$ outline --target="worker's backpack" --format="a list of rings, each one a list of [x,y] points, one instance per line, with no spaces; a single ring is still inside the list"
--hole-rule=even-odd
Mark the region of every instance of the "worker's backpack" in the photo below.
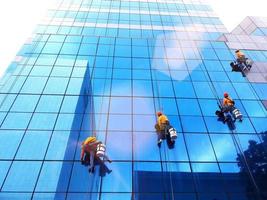
[[[177,133],[175,129],[175,127],[174,129],[171,125],[169,129],[168,130],[168,131],[170,135],[170,137],[173,141],[174,140],[177,138]]]
[[[236,108],[235,107],[232,111],[232,113],[235,119],[242,119],[242,113],[240,112],[241,111]]]
[[[105,144],[101,143],[97,145],[96,154],[96,156],[100,157],[98,158],[103,158],[105,154],[106,148]]]
[[[252,67],[253,61],[249,59],[246,59],[246,65]]]

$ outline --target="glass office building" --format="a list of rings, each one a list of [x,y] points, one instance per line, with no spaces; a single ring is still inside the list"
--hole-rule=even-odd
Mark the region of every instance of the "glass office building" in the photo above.
[[[267,110],[267,31],[266,18],[248,18],[230,34],[205,0],[60,0],[54,8],[49,10],[47,16],[37,27],[33,35],[21,49],[1,80],[0,89],[0,199],[39,200],[50,199],[63,200],[78,200],[82,199],[103,200],[266,200],[267,186]],[[80,164],[80,149],[82,141],[90,135],[95,135],[106,144],[107,153],[113,162],[106,166],[113,171],[105,174],[97,167],[94,174],[88,173],[88,168]],[[157,110],[162,110],[179,133],[174,148],[170,148],[164,141],[160,149],[157,145],[157,136],[154,128]],[[225,124],[218,120],[214,113],[218,108],[217,102],[223,99],[223,92],[228,92],[243,115],[243,122]],[[254,61],[254,65],[246,78],[237,72],[232,72],[229,64],[234,58],[234,51],[238,48],[243,49],[247,56]]]

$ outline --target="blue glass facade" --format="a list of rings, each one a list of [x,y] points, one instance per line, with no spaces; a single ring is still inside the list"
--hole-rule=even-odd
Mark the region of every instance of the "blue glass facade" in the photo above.
[[[166,199],[187,200],[266,200],[267,162],[267,120],[266,116],[267,88],[266,80],[267,68],[267,40],[263,34],[266,27],[250,22],[256,27],[248,33],[244,26],[229,34],[219,19],[204,0],[61,0],[55,8],[49,10],[46,19],[38,25],[31,39],[25,43],[17,55],[17,59],[10,66],[0,84],[0,199],[45,199],[138,200]],[[87,137],[94,134],[106,144],[108,156],[114,161],[106,166],[112,170],[111,174],[101,175],[97,167],[95,174],[89,174],[87,168],[80,164],[80,149],[82,141]],[[219,121],[215,115],[218,98],[222,99],[225,91],[229,93],[244,116],[242,123],[238,122],[232,127]],[[165,141],[159,149],[154,128],[157,110],[163,111],[177,130],[178,136],[174,148],[169,149]],[[232,72],[229,64],[234,58],[234,52],[236,48],[244,49],[245,54],[254,61],[254,66],[246,78],[239,73]]]

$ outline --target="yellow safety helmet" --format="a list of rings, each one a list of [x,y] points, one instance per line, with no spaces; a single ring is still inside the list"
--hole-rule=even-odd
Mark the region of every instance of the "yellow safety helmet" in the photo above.
[[[83,143],[83,144],[87,144],[97,141],[96,137],[92,136],[88,137]]]

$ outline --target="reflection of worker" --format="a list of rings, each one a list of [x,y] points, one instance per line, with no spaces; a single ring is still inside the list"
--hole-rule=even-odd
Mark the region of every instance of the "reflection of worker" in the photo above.
[[[157,112],[157,118],[158,116],[157,123],[155,126],[156,132],[157,130],[158,138],[158,145],[160,146],[163,139],[165,139],[166,134],[168,133],[168,129],[169,123],[167,116],[165,115],[161,112]]]
[[[112,162],[111,161],[105,153],[105,149],[104,147],[104,152],[103,150],[99,149],[100,151],[98,152],[102,152],[101,151],[103,152],[99,154],[97,152],[98,147],[101,148],[101,146],[102,146],[106,147],[102,144],[102,142],[97,140],[96,137],[90,136],[82,143],[81,152],[81,163],[84,164],[87,162],[86,158],[89,158],[90,162],[89,168],[89,172],[94,172],[94,159],[96,159],[100,163],[104,164],[103,163],[106,159],[108,162]],[[100,155],[103,159],[103,162],[100,157]]]

